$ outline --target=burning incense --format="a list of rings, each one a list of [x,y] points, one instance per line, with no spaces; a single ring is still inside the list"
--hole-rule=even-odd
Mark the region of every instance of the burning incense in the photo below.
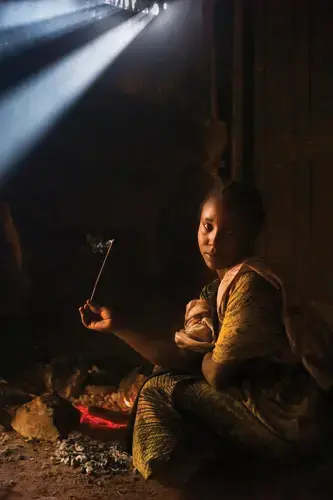
[[[108,249],[102,264],[101,268],[97,277],[95,283],[90,299],[90,301],[93,301],[96,291],[98,285],[105,266],[107,260],[110,253],[112,247],[114,243],[114,239],[107,242],[108,246]]]

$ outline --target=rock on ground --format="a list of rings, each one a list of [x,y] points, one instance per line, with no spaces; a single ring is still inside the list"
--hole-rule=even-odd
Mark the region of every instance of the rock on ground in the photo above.
[[[57,395],[53,394],[45,394],[20,407],[17,411],[11,423],[13,429],[25,438],[51,441],[55,441],[60,438],[67,437],[70,431],[74,430],[79,425],[80,415],[78,411],[68,402]]]

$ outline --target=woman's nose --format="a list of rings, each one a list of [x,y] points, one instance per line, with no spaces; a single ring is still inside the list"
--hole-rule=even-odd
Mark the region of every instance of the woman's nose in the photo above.
[[[210,246],[214,246],[216,245],[217,237],[217,231],[215,231],[210,233],[208,242]]]

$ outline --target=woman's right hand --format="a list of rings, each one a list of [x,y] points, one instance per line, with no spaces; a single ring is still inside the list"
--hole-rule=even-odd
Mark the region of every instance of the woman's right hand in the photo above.
[[[112,332],[113,327],[112,314],[111,310],[105,307],[101,307],[93,304],[88,300],[79,310],[81,318],[83,324],[86,328],[99,332],[113,333]]]

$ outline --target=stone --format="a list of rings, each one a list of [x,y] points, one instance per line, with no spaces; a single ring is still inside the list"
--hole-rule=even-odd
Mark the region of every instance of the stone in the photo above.
[[[18,408],[12,420],[11,425],[14,430],[24,437],[30,439],[44,440],[53,442],[64,437],[67,437],[70,432],[78,427],[80,420],[80,413],[74,408],[72,404],[59,396],[54,394],[45,394]]]
[[[66,399],[70,399],[77,396],[88,374],[88,370],[86,366],[76,366],[72,359],[60,357],[58,358],[54,358],[50,364],[46,366],[44,377],[45,384],[47,392],[55,392],[63,398]]]

